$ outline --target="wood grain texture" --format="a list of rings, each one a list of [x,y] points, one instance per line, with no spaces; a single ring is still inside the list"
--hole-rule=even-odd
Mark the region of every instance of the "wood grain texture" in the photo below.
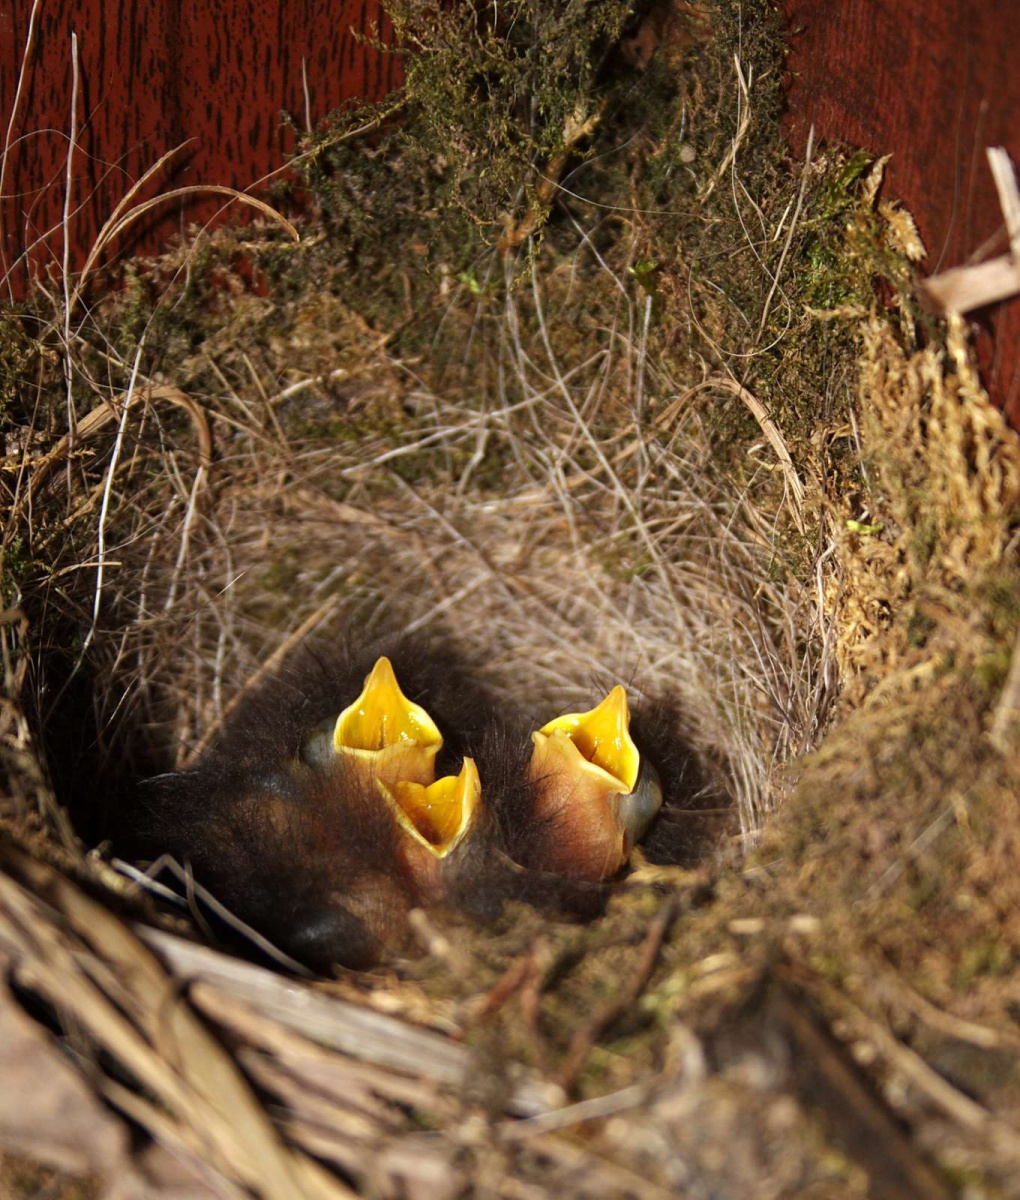
[[[79,71],[75,145],[70,164],[71,268],[79,267],[104,220],[134,181],[166,151],[194,138],[146,194],[181,184],[219,183],[244,189],[281,166],[296,139],[281,117],[287,112],[301,128],[353,97],[377,99],[400,83],[400,59],[367,47],[358,36],[392,36],[377,0],[236,0],[218,7],[187,0],[39,0],[31,54],[24,55],[33,0],[12,0],[0,8],[0,133],[6,134],[21,76],[23,80],[9,135],[0,209],[0,275],[23,287],[26,249],[36,271],[56,270],[61,263],[72,101],[72,32],[77,36]],[[865,0],[783,0],[791,31],[787,130],[795,151],[800,154],[811,122],[821,138],[843,140],[892,156],[885,194],[900,197],[915,215],[929,252],[929,272],[965,262],[1003,227],[983,147],[1002,143],[1020,160],[1020,77],[1012,50],[1020,18],[1016,0],[898,0],[894,5]],[[990,391],[1020,428],[1020,300],[976,314],[979,350]],[[207,220],[223,207],[217,199],[171,203],[133,230],[127,249],[152,252],[190,221]]]
[[[930,273],[966,262],[990,240],[999,253],[1005,248],[1003,220],[985,158],[985,146],[1002,144],[1020,166],[1020,72],[1016,70],[1020,12],[1017,0],[907,0],[885,3],[869,0],[783,0],[790,28],[787,132],[795,153],[802,153],[811,122],[820,138],[861,145],[877,155],[891,153],[883,195],[900,198],[915,216],[929,254],[924,269]],[[1020,298],[973,313],[985,381],[994,399],[1020,429]]]
[[[194,138],[145,194],[189,184],[224,184],[243,189],[280,167],[296,142],[282,115],[289,114],[301,129],[353,98],[379,99],[400,83],[400,59],[367,46],[359,37],[390,39],[391,29],[376,0],[234,0],[222,6],[196,0],[39,0],[31,52],[25,56],[33,0],[12,0],[0,8],[0,137],[14,114],[0,205],[0,277],[20,261],[27,247],[37,270],[60,263],[73,91],[72,34],[76,34],[79,78],[76,111],[77,136],[71,163],[71,268],[80,266],[103,222],[133,183],[168,150]],[[130,249],[152,251],[191,220],[206,220],[221,208],[222,200],[185,200],[168,206],[134,234]],[[22,90],[14,113],[19,76],[23,71]],[[23,286],[23,269],[13,271]]]

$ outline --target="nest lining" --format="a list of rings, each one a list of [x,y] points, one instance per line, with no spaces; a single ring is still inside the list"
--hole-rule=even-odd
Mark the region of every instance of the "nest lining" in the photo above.
[[[858,160],[812,161],[774,195],[736,188],[724,214],[737,241],[692,244],[688,197],[655,226],[659,176],[626,202],[622,233],[588,208],[560,210],[539,244],[530,209],[510,227],[524,236],[481,248],[465,271],[432,271],[435,319],[402,329],[383,286],[358,303],[308,226],[300,249],[280,250],[272,231],[220,232],[205,243],[221,276],[241,240],[280,288],[268,298],[179,288],[173,254],[93,310],[83,338],[62,348],[81,410],[76,435],[24,426],[22,472],[5,541],[13,611],[5,627],[7,827],[36,860],[4,848],[5,966],[19,986],[79,1027],[96,1092],[155,1139],[129,1169],[164,1187],[174,1158],[221,1192],[293,1195],[431,1189],[665,1195],[693,1181],[787,1189],[805,1178],[847,1197],[890,1168],[843,1129],[836,1157],[778,1096],[747,1082],[762,1065],[763,1028],[795,1051],[809,1044],[830,1095],[839,1093],[839,1054],[809,1033],[819,1011],[877,1045],[884,1080],[908,1079],[952,1126],[949,1150],[1000,1180],[1018,1169],[1002,1134],[1013,1109],[993,1083],[974,1109],[889,1029],[909,1010],[923,1054],[939,1012],[960,1041],[1010,1051],[1008,935],[983,941],[977,958],[932,915],[953,887],[971,903],[970,942],[990,916],[986,883],[1007,895],[1010,851],[984,852],[983,831],[1009,808],[1012,728],[1006,713],[1018,468],[1015,441],[980,392],[958,329],[918,350],[905,255],[888,259],[902,222],[876,212]],[[322,987],[292,983],[179,938],[181,923],[131,932],[138,896],[99,856],[84,856],[135,777],[192,761],[264,670],[309,636],[441,626],[496,691],[543,716],[590,700],[594,680],[673,697],[705,778],[702,809],[733,802],[740,839],[693,870],[649,863],[634,872],[600,923],[571,930],[516,911],[482,935],[419,921],[420,963]],[[746,61],[714,96],[707,82],[725,56],[726,5],[714,12],[715,49],[684,36],[692,73],[669,115],[700,121],[696,204],[718,203],[770,126]],[[85,1099],[86,1132],[60,1160],[73,1169],[111,1173],[127,1163],[123,1127]],[[882,1108],[858,1097],[918,1195],[944,1186]],[[741,224],[758,211],[773,271],[716,282],[720,264],[755,259],[758,242]],[[61,362],[40,338],[31,352],[51,415],[63,405]],[[900,320],[861,311],[879,260],[904,306]],[[943,934],[945,955],[926,958],[896,922],[909,908],[918,930]],[[947,776],[918,766],[953,719]],[[318,180],[327,217],[342,213],[340,168]],[[647,131],[640,164],[654,176],[670,144]],[[937,803],[968,760],[979,764],[970,790]],[[623,142],[612,106],[592,126]],[[27,1054],[43,1056],[36,1029],[20,1026]],[[62,876],[68,869],[107,898],[88,897]],[[724,1165],[707,1151],[725,1141],[741,1149]],[[97,1047],[113,1056],[137,1087],[106,1068]],[[952,990],[964,971],[975,983],[965,1003]],[[704,130],[722,112],[730,122],[715,142]],[[412,314],[426,284],[409,270]],[[765,985],[780,987],[781,1001],[759,1006]],[[224,1055],[197,1012],[235,1049]]]

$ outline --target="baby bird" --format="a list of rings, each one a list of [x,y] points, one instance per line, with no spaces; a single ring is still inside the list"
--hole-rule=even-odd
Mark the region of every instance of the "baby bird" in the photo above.
[[[332,726],[314,731],[302,747],[302,760],[327,776],[337,773],[354,775],[371,796],[374,785],[380,801],[400,831],[396,835],[399,864],[422,902],[438,897],[440,885],[438,864],[458,846],[472,826],[482,793],[477,767],[471,757],[464,757],[459,774],[436,778],[436,758],[444,742],[441,731],[423,707],[409,700],[401,691],[389,658],[380,656],[373,667],[359,696],[339,714]]]
[[[626,693],[616,686],[594,710],[560,716],[539,729],[476,684],[455,654],[403,643],[389,649],[399,666],[400,683],[388,654],[379,655],[368,672],[369,654],[304,655],[240,708],[217,744],[193,770],[158,776],[141,784],[135,826],[151,853],[174,853],[228,907],[300,961],[324,971],[336,963],[360,969],[402,950],[408,940],[408,912],[417,907],[458,911],[482,920],[496,916],[508,900],[522,900],[557,915],[585,917],[600,910],[607,881],[617,874],[662,803],[658,776],[632,739]]]
[[[535,829],[543,829],[543,836],[532,840],[528,864],[596,884],[617,874],[661,807],[662,789],[656,769],[640,753],[630,734],[630,717],[625,689],[617,684],[599,705],[587,712],[566,714],[551,721],[532,735],[533,747],[528,776],[535,788]]]
[[[463,840],[478,804],[478,777],[467,752],[491,699],[473,684],[454,655],[398,644],[402,677],[429,709],[404,695],[386,656],[366,670],[374,655],[351,652],[303,653],[239,708],[215,745],[192,770],[170,773],[142,782],[128,823],[134,850],[154,857],[167,851],[189,866],[223,904],[299,960],[319,969],[336,962],[362,968],[403,947],[409,909],[435,900],[440,862]],[[444,741],[438,721],[455,736]]]

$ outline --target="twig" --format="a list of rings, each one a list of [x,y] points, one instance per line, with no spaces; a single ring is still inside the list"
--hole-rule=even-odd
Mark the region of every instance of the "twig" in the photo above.
[[[1007,1048],[1015,1052],[1020,1049],[1020,1035],[1007,1031],[993,1029],[956,1016],[938,1007],[908,984],[900,972],[890,964],[879,962],[876,967],[887,976],[883,982],[893,1001],[899,1001],[929,1027],[960,1041],[968,1042],[983,1049],[996,1049]]]
[[[496,1130],[497,1137],[503,1142],[514,1142],[572,1127],[587,1121],[600,1119],[645,1105],[649,1100],[651,1085],[646,1082],[625,1088],[607,1095],[579,1102],[554,1111],[524,1120],[500,1125]]]
[[[299,977],[312,978],[312,972],[278,948],[267,938],[234,914],[206,888],[195,880],[189,865],[183,867],[171,854],[165,854],[151,864],[146,873],[115,857],[111,862],[111,868],[125,875],[145,890],[188,909],[198,925],[208,934],[205,922],[197,908],[197,901],[201,901],[227,925],[284,969]],[[155,878],[163,869],[167,870],[186,888],[186,896],[182,897],[171,889],[157,882]]]
[[[4,200],[6,193],[5,186],[8,161],[11,149],[11,140],[19,109],[27,71],[33,48],[37,13],[41,0],[34,0],[30,11],[25,46],[22,56],[15,94],[6,130],[3,154],[0,160],[0,204]],[[3,280],[7,285],[9,299],[13,302],[14,295],[5,253],[4,240],[0,238],[0,265],[3,269]]]
[[[1009,670],[994,711],[991,727],[988,736],[993,746],[1002,754],[1006,754],[1020,725],[1020,633],[1014,643]]]
[[[1011,255],[1004,255],[980,264],[953,268],[925,280],[921,286],[923,292],[938,312],[945,314],[951,312],[961,313],[1009,298],[1020,290],[1020,266]]]
[[[485,1020],[502,1006],[508,998],[518,991],[531,976],[535,969],[535,953],[533,949],[515,959],[493,987],[484,995],[471,1014],[472,1021],[476,1022]]]
[[[922,1057],[901,1042],[879,1022],[868,1016],[839,990],[816,979],[811,985],[820,995],[827,1006],[843,1014],[860,1035],[872,1042],[880,1053],[928,1097],[941,1111],[964,1127],[973,1131],[985,1130],[998,1123],[988,1110],[955,1087],[943,1076],[926,1063]]]
[[[183,1129],[159,1106],[150,1102],[135,1092],[104,1075],[95,1082],[105,1099],[143,1129],[158,1143],[206,1182],[222,1200],[248,1200],[250,1193],[236,1184],[207,1160],[197,1139],[188,1136],[188,1129]]]
[[[319,1044],[365,1062],[462,1090],[474,1064],[470,1049],[434,1032],[413,1027],[395,1018],[307,988],[270,971],[156,929],[136,925],[137,934],[171,964],[172,968],[251,1006],[258,1013]],[[560,1090],[538,1080],[524,1080],[516,1085],[507,1104],[507,1111],[531,1117],[559,1104]],[[194,992],[196,1004],[203,1005],[202,992]]]
[[[573,1088],[595,1043],[601,1035],[633,1006],[652,973],[661,945],[677,911],[678,903],[676,897],[670,897],[651,921],[642,944],[630,982],[616,998],[606,1004],[587,1025],[577,1031],[571,1041],[565,1060],[558,1077],[559,1084],[567,1093]]]
[[[178,1128],[241,1182],[258,1190],[268,1200],[327,1200],[343,1195],[342,1189],[320,1166],[284,1145],[235,1063],[183,998],[176,994],[174,981],[124,923],[52,869],[7,846],[2,861],[14,874],[0,871],[0,902],[11,917],[5,924],[17,939],[16,956],[19,977],[61,1011],[71,1012],[87,1031],[174,1115]],[[115,1003],[88,971],[93,962],[112,969],[125,989],[130,1004]],[[52,909],[63,915],[60,923],[53,922]],[[35,893],[46,895],[45,910]],[[162,1051],[172,1051],[173,1063]]]
[[[68,435],[73,441],[76,423],[76,416],[73,405],[70,321],[71,311],[70,282],[70,262],[71,244],[70,213],[72,200],[74,152],[76,147],[79,76],[79,59],[76,33],[72,31],[71,40],[72,79],[70,129],[65,178],[65,192],[62,218],[63,234],[62,259],[62,282],[64,297],[64,354],[63,361],[65,380]]]
[[[949,1200],[949,1194],[943,1183],[906,1137],[892,1113],[874,1093],[828,1031],[813,1016],[802,995],[773,982],[766,1010],[788,1044],[793,1078],[802,1099],[828,1118],[830,1137],[866,1170],[875,1194],[891,1200]],[[887,1056],[906,1049],[855,1010],[855,1021],[863,1019],[871,1036],[883,1035]],[[904,1067],[903,1058],[896,1065]]]
[[[1004,147],[987,147],[986,152],[989,167],[996,187],[1010,245],[1010,252],[1015,262],[1020,263],[1020,190],[1018,190],[1015,172],[1008,153]]]
[[[988,147],[986,153],[996,187],[1010,244],[1009,253],[981,263],[953,268],[930,277],[922,283],[921,290],[936,310],[944,314],[963,313],[1010,297],[1020,291],[1020,191],[1009,155],[1003,147]]]
[[[559,180],[573,147],[581,140],[593,132],[601,119],[607,100],[602,100],[596,110],[587,119],[581,120],[576,115],[569,118],[565,123],[562,148],[548,163],[541,177],[533,203],[524,217],[515,223],[508,217],[506,223],[506,231],[499,244],[501,253],[507,253],[520,245],[538,229],[559,186]]]
[[[586,1146],[576,1145],[566,1138],[550,1134],[539,1134],[527,1142],[526,1148],[528,1152],[548,1158],[559,1167],[559,1176],[580,1183],[583,1179],[583,1186],[570,1190],[568,1194],[579,1194],[616,1200],[621,1197],[633,1197],[637,1200],[677,1200],[678,1193],[675,1187],[664,1187],[645,1178],[637,1172],[596,1153]]]
[[[105,538],[109,501],[122,447],[129,410],[135,394],[135,388],[144,342],[144,333],[137,348],[127,391],[123,401],[118,429],[110,462],[107,470],[97,530],[97,567],[92,619],[74,668],[71,674],[75,675],[85,657],[96,631],[102,599],[106,546]]]

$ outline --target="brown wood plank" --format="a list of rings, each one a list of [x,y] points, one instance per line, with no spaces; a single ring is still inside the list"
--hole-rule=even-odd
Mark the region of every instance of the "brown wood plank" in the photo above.
[[[929,255],[924,267],[929,273],[964,263],[992,237],[998,251],[1004,250],[1003,222],[984,152],[987,145],[1004,145],[1020,166],[1020,83],[1016,47],[1020,26],[1020,9],[1015,0],[898,0],[890,4],[871,0],[783,0],[791,30],[787,131],[795,152],[801,153],[812,121],[820,138],[844,140],[879,154],[892,153],[883,194],[901,199],[915,216]],[[994,398],[1020,429],[1020,300],[1016,299],[974,314],[985,379]]]
[[[359,43],[358,34],[392,36],[377,0],[237,0],[218,6],[192,0],[39,0],[31,55],[24,57],[33,0],[14,0],[0,10],[0,138],[5,136],[23,64],[24,73],[0,200],[1,277],[31,244],[36,266],[45,269],[60,263],[63,243],[60,225],[64,204],[72,104],[72,33],[77,35],[79,70],[77,113],[78,135],[72,165],[72,268],[80,266],[101,225],[128,188],[159,156],[188,139],[195,139],[146,194],[172,186],[215,182],[243,189],[281,166],[296,140],[280,116],[289,112],[303,129],[306,120],[305,75],[312,123],[351,98],[379,99],[400,83],[400,60]],[[207,218],[221,207],[220,200],[172,203],[135,235],[131,249],[154,250],[187,221]]]

